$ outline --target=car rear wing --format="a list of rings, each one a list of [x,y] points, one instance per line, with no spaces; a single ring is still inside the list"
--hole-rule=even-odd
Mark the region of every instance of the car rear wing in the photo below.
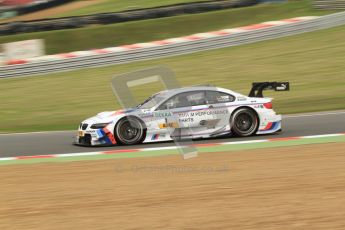
[[[263,97],[263,91],[266,90],[285,91],[289,91],[290,89],[290,87],[289,82],[254,82],[256,83],[252,83],[252,88],[249,94],[249,97]]]

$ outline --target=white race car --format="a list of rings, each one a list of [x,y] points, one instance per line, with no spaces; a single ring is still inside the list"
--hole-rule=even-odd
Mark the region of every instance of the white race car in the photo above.
[[[134,108],[124,110],[116,111],[103,112],[82,122],[79,127],[76,139],[76,144],[89,146],[122,144],[120,145],[129,145],[143,143],[188,139],[207,138],[228,135],[234,135],[244,137],[259,134],[267,134],[277,132],[281,130],[281,115],[277,115],[272,108],[272,99],[263,97],[262,92],[266,89],[273,89],[277,91],[286,91],[290,88],[288,82],[262,82],[254,84],[248,97],[241,94],[225,89],[212,86],[195,86],[169,90],[160,92],[152,96],[145,101]]]

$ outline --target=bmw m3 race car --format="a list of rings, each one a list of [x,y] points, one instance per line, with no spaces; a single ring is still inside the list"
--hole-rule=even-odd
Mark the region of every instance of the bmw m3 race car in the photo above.
[[[154,142],[189,139],[206,138],[228,135],[233,135],[244,137],[259,134],[267,134],[277,132],[281,130],[281,124],[282,116],[276,114],[272,107],[272,98],[263,98],[263,90],[270,89],[277,91],[287,91],[290,87],[288,82],[261,82],[254,83],[248,97],[230,90],[211,86],[194,86],[163,91],[155,94],[134,108],[116,111],[102,112],[93,117],[87,119],[82,122],[79,127],[76,139],[76,144],[88,146],[107,145],[113,145],[117,144],[126,145]]]

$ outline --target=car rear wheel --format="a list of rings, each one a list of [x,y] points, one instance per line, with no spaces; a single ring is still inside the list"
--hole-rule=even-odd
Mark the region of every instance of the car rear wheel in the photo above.
[[[257,130],[259,125],[259,120],[257,114],[252,110],[248,108],[241,108],[237,110],[236,110],[232,116],[231,118],[230,125],[231,123],[232,132],[237,136],[245,137],[246,136],[250,136],[256,133]]]
[[[119,121],[115,128],[115,133],[117,141],[120,144],[129,145],[142,143],[142,142],[145,137],[145,130],[144,126],[142,122],[135,118],[129,117],[125,117]]]

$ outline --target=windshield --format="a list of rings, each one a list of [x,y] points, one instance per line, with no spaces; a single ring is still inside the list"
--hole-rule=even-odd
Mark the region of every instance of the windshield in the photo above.
[[[150,109],[155,106],[157,105],[165,99],[165,97],[163,97],[163,96],[159,94],[156,94],[152,96],[147,99],[142,103],[137,106],[137,108],[144,109]]]

